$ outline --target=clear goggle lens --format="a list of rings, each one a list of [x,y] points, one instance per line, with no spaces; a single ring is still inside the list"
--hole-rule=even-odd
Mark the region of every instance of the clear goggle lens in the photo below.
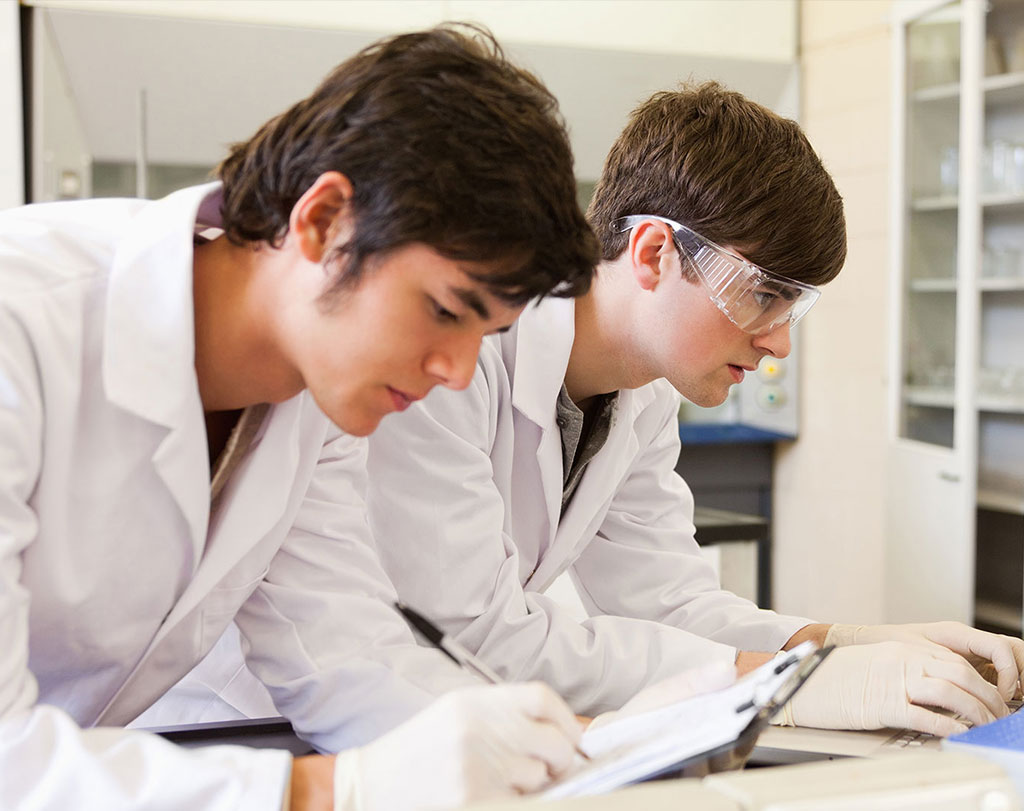
[[[611,225],[619,231],[627,231],[647,220],[657,220],[670,226],[683,259],[689,263],[707,290],[712,301],[739,329],[754,335],[766,334],[785,324],[794,325],[802,318],[820,296],[820,290],[816,287],[779,276],[750,263],[728,250],[710,241],[680,223],[655,215],[632,215],[615,220]]]

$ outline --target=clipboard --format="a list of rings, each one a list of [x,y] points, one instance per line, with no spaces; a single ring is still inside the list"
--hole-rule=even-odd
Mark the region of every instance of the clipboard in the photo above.
[[[754,746],[759,735],[831,651],[832,647],[817,649],[809,641],[773,659],[725,689],[692,697],[668,706],[615,721],[584,735],[582,747],[591,757],[591,763],[582,763],[539,795],[541,799],[554,799],[603,793],[625,785],[649,780],[679,777],[696,777],[742,767]]]

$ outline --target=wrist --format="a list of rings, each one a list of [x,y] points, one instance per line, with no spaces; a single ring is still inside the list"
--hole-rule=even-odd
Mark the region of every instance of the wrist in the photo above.
[[[789,640],[783,646],[782,650],[789,650],[806,641],[810,641],[820,648],[832,643],[828,642],[828,636],[833,626],[827,624],[815,623],[803,627],[791,636]]]
[[[742,676],[752,671],[773,658],[774,654],[769,653],[745,651],[738,651],[735,662],[737,677]]]
[[[335,756],[315,755],[293,758],[289,792],[286,808],[290,811],[330,811],[334,806],[334,788]]]
[[[859,633],[865,626],[857,625],[834,624],[829,626],[827,634],[825,635],[824,644],[829,645],[833,645],[838,647],[857,644],[858,640],[857,638]]]

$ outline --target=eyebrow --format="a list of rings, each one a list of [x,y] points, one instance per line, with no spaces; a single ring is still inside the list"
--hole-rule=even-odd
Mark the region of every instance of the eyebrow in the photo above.
[[[491,317],[489,310],[481,297],[475,290],[452,286],[450,291],[477,314],[483,320],[489,320]]]

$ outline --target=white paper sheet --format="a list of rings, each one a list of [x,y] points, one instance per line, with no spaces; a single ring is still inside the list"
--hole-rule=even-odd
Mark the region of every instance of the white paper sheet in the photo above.
[[[725,689],[697,696],[654,710],[610,722],[584,734],[580,747],[593,759],[588,763],[580,759],[580,765],[540,795],[543,800],[602,793],[655,775],[686,760],[734,742],[798,667],[797,661],[815,651],[812,643],[805,643],[784,655],[794,659],[793,664],[780,673],[775,672],[780,662],[779,658],[772,660]]]

